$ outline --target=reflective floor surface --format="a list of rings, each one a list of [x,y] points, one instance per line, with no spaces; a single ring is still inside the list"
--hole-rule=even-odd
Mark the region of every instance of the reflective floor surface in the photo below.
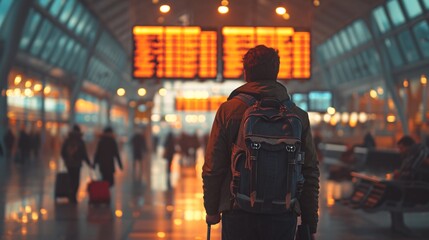
[[[166,164],[159,154],[153,154],[151,163],[142,174],[133,170],[133,166],[124,153],[124,172],[117,171],[115,176],[116,184],[111,190],[111,205],[89,205],[86,187],[92,173],[84,166],[81,172],[81,182],[77,205],[70,204],[64,199],[54,200],[53,194],[55,174],[63,169],[58,159],[47,159],[19,164],[2,160],[0,164],[0,239],[50,239],[54,240],[69,239],[77,240],[142,239],[206,239],[206,225],[204,219],[205,214],[202,201],[201,168],[203,153],[199,150],[196,166],[179,165],[179,154],[175,158],[171,179],[173,188],[167,188],[166,171]],[[429,239],[429,213],[405,214],[407,225],[416,233],[417,237],[406,237],[390,232],[390,218],[388,213],[371,214],[350,209],[336,203],[335,199],[350,193],[352,185],[348,182],[336,182],[325,180],[322,173],[320,205],[320,221],[317,240],[346,240],[421,239]],[[211,231],[211,239],[220,239],[220,225],[214,225]]]

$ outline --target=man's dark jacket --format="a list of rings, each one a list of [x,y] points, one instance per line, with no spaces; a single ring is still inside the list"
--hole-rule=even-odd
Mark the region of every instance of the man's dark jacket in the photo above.
[[[113,133],[103,133],[101,136],[97,146],[94,158],[94,164],[99,164],[100,170],[103,173],[111,173],[115,172],[115,166],[114,161],[116,157],[116,159],[120,168],[122,169],[122,164],[117,143],[116,142],[115,137]]]
[[[281,101],[288,99],[289,95],[286,88],[276,81],[265,81],[261,82],[253,82],[247,83],[233,91],[226,102],[222,104],[216,114],[206,152],[202,175],[203,179],[204,199],[204,204],[207,214],[212,215],[225,211],[230,210],[232,196],[230,192],[231,170],[231,152],[232,146],[237,137],[241,120],[246,109],[247,105],[240,100],[233,97],[241,93],[245,93],[253,96],[257,99],[264,97],[274,97]],[[319,171],[317,157],[311,133],[308,114],[300,108],[295,106],[291,111],[295,113],[301,118],[303,127],[302,142],[302,149],[305,153],[305,161],[302,170],[305,180],[300,202],[302,213],[302,222],[309,225],[312,233],[316,232],[318,217]]]

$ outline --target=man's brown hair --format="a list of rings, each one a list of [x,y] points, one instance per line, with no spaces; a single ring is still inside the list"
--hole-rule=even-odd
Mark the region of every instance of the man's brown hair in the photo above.
[[[273,48],[266,47],[265,45],[259,45],[251,49],[250,48],[243,58],[243,65],[247,80],[250,81],[257,81],[270,80],[275,81],[278,75],[280,62],[280,58],[277,50]]]

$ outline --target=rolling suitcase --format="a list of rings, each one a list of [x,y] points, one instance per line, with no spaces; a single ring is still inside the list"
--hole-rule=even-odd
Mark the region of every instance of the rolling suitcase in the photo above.
[[[89,203],[92,204],[97,204],[104,203],[109,204],[110,202],[110,189],[109,191],[110,186],[109,182],[105,181],[97,180],[94,179],[96,178],[91,177],[91,181],[88,184],[87,189],[89,196]]]
[[[69,176],[67,172],[58,172],[56,175],[54,193],[54,197],[55,199],[60,198],[66,198],[70,197],[70,181]]]

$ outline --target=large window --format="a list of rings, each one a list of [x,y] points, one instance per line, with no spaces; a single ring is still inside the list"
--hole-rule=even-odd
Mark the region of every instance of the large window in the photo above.
[[[392,63],[395,67],[401,66],[403,65],[403,61],[397,45],[394,38],[387,38],[386,40],[385,38],[384,44],[386,48]]]
[[[353,28],[355,32],[359,43],[362,44],[370,40],[371,36],[365,24],[362,20],[358,20],[353,24]]]
[[[381,32],[379,33],[384,33],[388,31],[390,28],[390,24],[383,6],[380,6],[373,11],[373,16],[376,22],[378,29]]]
[[[356,35],[352,27],[350,25],[346,30],[350,40],[350,43],[352,47],[356,47],[359,43],[358,43]]]
[[[404,23],[405,21],[405,17],[402,11],[398,2],[398,0],[391,0],[387,2],[387,7],[390,18],[393,24],[393,25],[397,26]]]
[[[0,2],[0,30],[2,26],[2,25],[10,7],[12,2],[14,1],[10,0],[3,0],[1,1]]]
[[[50,36],[46,41],[44,50],[42,51],[41,58],[46,61],[48,60],[52,53],[55,47],[55,45],[58,41],[60,37],[61,33],[62,34],[60,30],[56,28],[55,27],[52,31]]]
[[[429,11],[429,0],[423,0],[423,2],[427,10],[428,9]]]
[[[50,33],[52,26],[52,24],[48,21],[50,20],[45,19],[42,24],[40,31],[37,33],[30,49],[30,51],[34,56],[38,56],[47,39],[49,33]]]
[[[402,0],[404,6],[408,17],[411,18],[412,18],[416,17],[422,13],[422,9],[420,5],[419,0]]]
[[[352,47],[348,38],[347,34],[345,30],[342,31],[338,33],[339,37],[341,40],[346,51],[349,51],[351,48]]]
[[[65,23],[68,21],[71,14],[74,8],[75,2],[75,0],[67,0],[65,4],[64,9],[62,11],[60,16],[59,17],[60,22]]]
[[[429,25],[427,21],[422,21],[414,26],[413,29],[414,34],[418,44],[420,52],[422,53],[425,58],[429,58]]]
[[[43,7],[47,8],[49,4],[52,0],[38,0],[38,2],[37,0],[38,4],[42,6]]]
[[[55,17],[57,17],[60,12],[62,9],[66,1],[60,0],[54,0],[52,5],[51,6],[49,10],[51,14]]]
[[[67,25],[69,29],[74,30],[77,25],[78,25],[79,19],[81,19],[81,15],[85,14],[84,13],[84,9],[81,5],[80,3],[76,3],[76,6],[73,13],[70,18]]]
[[[344,49],[343,45],[338,36],[339,35],[335,35],[332,39],[333,41],[334,46],[335,44],[336,49],[338,49],[338,52],[340,55],[344,53]]]
[[[21,38],[20,45],[20,49],[27,49],[34,34],[41,19],[41,18],[40,14],[36,13],[35,11],[31,10],[24,29],[23,34]]]
[[[413,62],[419,59],[419,57],[417,51],[410,34],[408,30],[405,30],[405,31],[399,34],[398,36],[401,48],[404,53],[406,58],[409,63]]]

